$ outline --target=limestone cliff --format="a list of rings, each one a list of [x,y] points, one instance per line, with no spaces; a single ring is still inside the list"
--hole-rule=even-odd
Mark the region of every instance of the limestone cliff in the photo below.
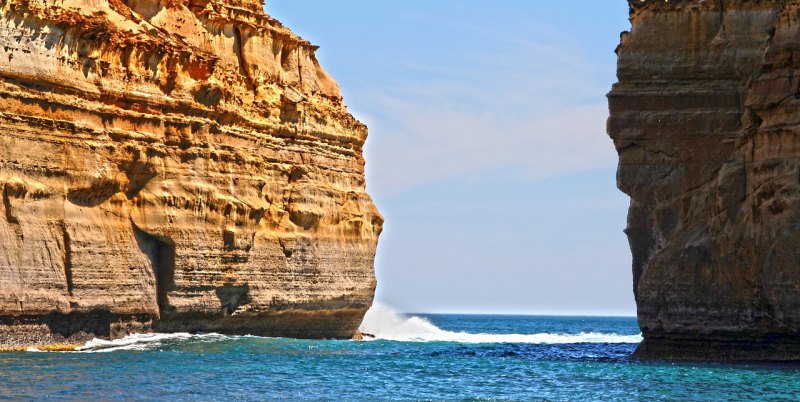
[[[644,340],[637,353],[644,357],[734,359],[800,359],[800,140],[800,0],[720,0],[692,1],[636,0],[630,2],[631,31],[623,33],[618,51],[618,81],[609,95],[610,116],[608,129],[619,153],[618,187],[631,197],[627,231],[633,256],[634,291]]]
[[[383,220],[365,191],[363,148],[368,129],[346,111],[337,85],[318,64],[314,47],[265,14],[259,0],[0,0],[0,282],[0,343],[51,342],[74,336],[119,336],[131,331],[206,331],[277,336],[342,338],[352,336],[372,301],[375,285],[373,258]]]

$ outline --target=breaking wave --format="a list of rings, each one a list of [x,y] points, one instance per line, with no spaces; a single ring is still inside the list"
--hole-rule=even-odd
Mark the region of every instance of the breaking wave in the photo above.
[[[587,332],[569,334],[559,333],[508,334],[459,332],[446,330],[438,327],[424,317],[402,315],[386,305],[374,304],[367,313],[359,330],[368,335],[366,340],[384,340],[404,342],[447,342],[476,344],[481,343],[561,344],[598,343],[616,344],[639,343],[642,339],[641,335],[624,335],[613,333]],[[141,351],[154,350],[166,345],[185,342],[213,342],[241,338],[260,338],[252,336],[230,336],[214,333],[201,334],[179,333],[146,333],[129,335],[119,339],[112,340],[94,339],[77,348],[74,352],[81,353],[96,353],[120,351]],[[32,347],[29,352],[39,352],[42,351]]]
[[[105,340],[96,338],[77,348],[73,352],[84,353],[92,353],[122,351],[143,351],[155,349],[169,343],[190,340],[198,340],[213,341],[225,339],[230,337],[216,333],[202,334],[176,333],[167,334],[159,333],[147,333],[145,334],[134,334],[113,340]],[[40,352],[42,351],[34,347],[27,350],[30,352]]]
[[[496,334],[457,332],[441,329],[426,319],[418,316],[405,316],[384,305],[374,304],[367,313],[360,329],[362,333],[374,335],[375,339],[408,342],[448,342],[471,343],[507,343],[552,344],[597,343],[639,343],[642,339],[641,335],[623,335],[612,333],[582,332],[575,334],[544,333],[524,334]]]
[[[132,334],[119,339],[112,340],[94,339],[88,342],[83,346],[76,349],[79,352],[108,352],[124,350],[150,350],[161,346],[169,342],[204,339],[207,340],[218,340],[227,338],[223,335],[214,333],[204,334],[174,333],[170,334],[156,333],[151,333],[147,334]]]

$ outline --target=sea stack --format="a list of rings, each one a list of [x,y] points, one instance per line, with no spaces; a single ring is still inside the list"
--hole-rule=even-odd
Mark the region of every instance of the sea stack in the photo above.
[[[259,0],[0,0],[0,246],[0,345],[53,343],[147,331],[195,331],[311,338],[352,338],[372,300],[376,284],[373,261],[383,220],[365,189],[363,149],[368,129],[346,111],[337,83],[321,68],[314,54],[317,48],[266,15]]]
[[[619,154],[618,187],[631,197],[627,228],[633,259],[634,291],[644,340],[635,354],[643,358],[742,360],[800,360],[800,18],[800,1],[776,0],[630,0],[631,31],[622,34],[618,54],[618,81],[609,94],[610,119],[607,127]]]

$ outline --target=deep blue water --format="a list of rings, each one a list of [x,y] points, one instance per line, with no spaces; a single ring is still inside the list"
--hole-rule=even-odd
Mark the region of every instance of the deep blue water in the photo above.
[[[88,353],[0,353],[0,399],[121,400],[141,399],[198,400],[565,400],[796,400],[800,394],[800,371],[791,366],[702,364],[643,363],[630,359],[639,331],[634,318],[427,315],[423,318],[384,317],[373,321],[371,329],[382,337],[405,340],[343,341],[315,341],[210,335],[148,335],[97,345]]]

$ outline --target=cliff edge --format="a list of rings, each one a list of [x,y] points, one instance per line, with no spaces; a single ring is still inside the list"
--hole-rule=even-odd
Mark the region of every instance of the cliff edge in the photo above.
[[[800,2],[792,0],[712,0],[694,1],[630,0],[631,31],[622,34],[618,54],[618,81],[610,93],[608,130],[619,153],[618,187],[631,197],[627,228],[633,259],[634,291],[644,340],[637,351],[639,357],[679,359],[747,359],[800,360],[800,159]]]
[[[348,338],[353,336],[372,300],[376,283],[372,263],[383,220],[365,190],[363,148],[368,129],[346,111],[337,85],[318,64],[314,47],[265,14],[259,0],[0,0],[0,307],[0,345],[49,343],[96,337],[118,337],[133,331],[196,331],[312,338]]]

